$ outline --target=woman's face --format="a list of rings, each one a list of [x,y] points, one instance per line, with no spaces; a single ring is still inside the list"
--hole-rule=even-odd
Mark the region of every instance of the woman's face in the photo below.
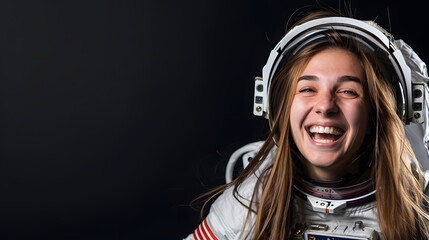
[[[298,80],[297,87],[291,109],[290,121],[292,136],[297,147],[305,159],[304,163],[308,176],[314,179],[325,181],[334,180],[349,172],[355,170],[357,161],[353,161],[359,155],[359,151],[368,130],[369,107],[366,103],[362,82],[366,76],[358,59],[353,53],[337,48],[331,48],[322,51],[311,58]]]

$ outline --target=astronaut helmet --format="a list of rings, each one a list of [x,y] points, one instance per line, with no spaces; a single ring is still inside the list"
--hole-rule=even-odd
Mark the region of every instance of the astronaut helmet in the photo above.
[[[271,52],[262,73],[262,77],[255,77],[254,100],[253,114],[257,116],[263,116],[268,119],[272,128],[273,114],[270,109],[270,93],[273,79],[282,67],[288,63],[305,49],[316,44],[327,42],[329,33],[334,32],[342,37],[351,39],[378,58],[383,65],[383,74],[387,74],[396,96],[397,114],[404,124],[407,135],[416,154],[423,156],[426,165],[423,169],[427,168],[429,139],[427,94],[429,91],[427,85],[429,78],[427,72],[426,65],[408,45],[403,40],[395,40],[393,36],[373,21],[365,21],[347,17],[329,16],[307,21],[292,28],[280,41]],[[359,204],[373,200],[375,192],[372,180],[365,181],[347,188],[343,185],[339,188],[332,186],[325,186],[321,183],[316,183],[302,178],[295,187],[300,194],[306,195],[313,206],[313,210],[332,213],[350,204]]]
[[[316,44],[327,42],[329,33],[334,32],[345,38],[350,38],[368,51],[372,52],[382,65],[383,73],[391,82],[396,97],[397,113],[399,117],[404,123],[406,132],[411,144],[418,159],[425,159],[423,169],[429,169],[428,150],[429,146],[428,107],[428,89],[427,84],[429,80],[426,65],[411,48],[402,40],[395,40],[393,36],[373,21],[365,21],[347,17],[330,16],[315,19],[296,25],[287,32],[271,52],[263,69],[262,77],[255,77],[253,114],[257,116],[263,116],[268,119],[271,127],[273,123],[273,116],[270,99],[271,85],[276,74],[288,63],[305,49]]]

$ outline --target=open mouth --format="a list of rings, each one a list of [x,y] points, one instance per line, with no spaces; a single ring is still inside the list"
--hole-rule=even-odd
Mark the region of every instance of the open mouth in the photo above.
[[[309,130],[309,133],[311,137],[315,142],[322,143],[331,143],[337,141],[344,134],[344,130],[341,129],[336,127],[315,126],[311,126]]]

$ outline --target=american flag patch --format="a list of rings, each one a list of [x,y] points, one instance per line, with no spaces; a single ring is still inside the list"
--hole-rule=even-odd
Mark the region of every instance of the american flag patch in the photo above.
[[[197,240],[218,240],[209,227],[207,223],[207,220],[205,219],[194,232],[193,235],[194,239]]]

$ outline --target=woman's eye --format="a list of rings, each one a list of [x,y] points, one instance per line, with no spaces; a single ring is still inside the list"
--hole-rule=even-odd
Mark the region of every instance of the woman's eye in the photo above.
[[[342,93],[353,96],[358,96],[357,92],[350,90],[344,90],[340,92]]]
[[[298,91],[301,93],[310,92],[314,92],[314,90],[310,88],[305,88]]]

